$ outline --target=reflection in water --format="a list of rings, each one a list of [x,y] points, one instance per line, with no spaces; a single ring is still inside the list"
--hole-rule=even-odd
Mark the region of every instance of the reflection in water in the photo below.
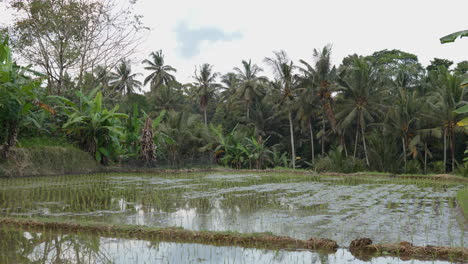
[[[298,251],[249,249],[237,247],[221,247],[187,243],[175,243],[107,238],[103,238],[87,235],[54,234],[49,232],[43,233],[37,233],[24,231],[0,230],[0,263],[7,263],[253,263],[257,264],[276,263],[313,263],[330,264],[347,263],[351,264],[362,263],[387,264],[401,263],[424,264],[445,264],[449,262],[437,261],[420,261],[414,260],[404,261],[397,258],[383,257],[375,258],[369,261],[358,260],[345,249],[340,249],[334,254],[326,254],[309,251]]]
[[[266,174],[229,174],[129,175],[125,176],[112,174],[107,175],[70,176],[47,178],[0,180],[0,215],[55,217],[73,219],[154,226],[179,226],[193,230],[200,230],[252,232],[267,232],[304,239],[312,237],[323,237],[335,240],[342,246],[347,246],[354,238],[369,237],[377,243],[393,242],[405,240],[417,245],[436,245],[457,246],[468,245],[467,226],[457,219],[455,192],[464,186],[450,184],[446,189],[442,184],[393,179],[312,177],[304,175]]]

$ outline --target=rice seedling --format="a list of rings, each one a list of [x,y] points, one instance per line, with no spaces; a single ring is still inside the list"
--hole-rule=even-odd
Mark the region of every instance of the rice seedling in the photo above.
[[[182,173],[118,173],[36,178],[0,179],[0,217],[36,217],[69,221],[89,221],[113,224],[133,224],[154,227],[170,227],[174,226],[197,231],[234,231],[243,233],[268,232],[304,240],[313,237],[323,237],[335,240],[341,246],[347,246],[354,239],[365,236],[369,237],[377,243],[393,243],[405,240],[418,246],[430,245],[441,246],[465,246],[468,240],[465,235],[466,221],[460,221],[459,210],[463,198],[456,194],[467,188],[463,182],[447,180],[441,181],[420,177],[394,178],[363,175],[347,176],[343,175],[323,176],[310,173],[270,172],[210,172]]]

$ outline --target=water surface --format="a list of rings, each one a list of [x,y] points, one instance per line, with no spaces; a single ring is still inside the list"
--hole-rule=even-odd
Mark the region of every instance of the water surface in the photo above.
[[[407,241],[420,245],[466,246],[468,242],[467,225],[461,220],[455,198],[456,193],[464,185],[370,177],[320,177],[307,175],[275,174],[262,173],[250,174],[205,173],[201,174],[115,174],[16,179],[0,179],[0,216],[29,216],[96,221],[154,226],[178,226],[193,230],[256,232],[270,232],[302,239],[313,237],[323,237],[335,240],[342,246],[347,246],[354,238],[369,237],[377,243]]]

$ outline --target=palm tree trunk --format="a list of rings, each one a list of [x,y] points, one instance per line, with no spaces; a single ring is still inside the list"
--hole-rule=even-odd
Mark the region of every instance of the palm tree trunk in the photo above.
[[[354,153],[353,157],[354,155],[354,158],[356,158],[357,148],[358,143],[359,127],[359,120],[357,123],[356,131],[355,140]]]
[[[427,142],[425,142],[425,146],[424,157],[424,174],[427,174]]]
[[[314,137],[311,121],[310,117],[309,120],[309,128],[310,132],[311,148],[312,163],[313,165],[315,161],[314,144]]]
[[[290,110],[288,113],[288,114],[290,130],[291,148],[292,162],[292,166],[294,170],[295,168],[295,161],[296,157],[295,155],[294,138],[293,129],[292,114]]]
[[[444,128],[444,136],[443,134],[444,140],[444,156],[443,154],[444,160],[443,160],[444,162],[444,173],[446,173],[446,167],[447,157],[446,153],[447,149],[447,128]]]
[[[361,129],[361,133],[364,149],[365,156],[366,160],[366,163],[369,168],[370,165],[368,155],[366,142],[365,140],[364,127],[361,125],[360,124]]]
[[[455,170],[455,131],[456,130],[452,129],[451,134],[451,147],[452,163],[452,172],[456,171]]]
[[[406,144],[404,136],[401,137],[402,141],[402,148],[403,152],[404,164],[404,171],[406,174],[407,165],[406,150]]]
[[[203,109],[204,115],[204,121],[206,127],[207,125],[207,115],[206,108]]]
[[[323,101],[324,112],[325,112],[330,123],[331,129],[332,127],[333,132],[337,133],[337,124],[336,120],[331,104],[330,99],[326,99]]]
[[[345,156],[347,159],[348,155],[348,153],[345,137],[345,129],[342,133],[341,137],[340,135],[341,139],[341,145],[342,145],[345,152]]]
[[[324,156],[325,152],[325,146],[324,148],[325,140],[325,117],[323,117],[322,124],[322,129],[323,131],[321,139],[321,153],[322,157]]]

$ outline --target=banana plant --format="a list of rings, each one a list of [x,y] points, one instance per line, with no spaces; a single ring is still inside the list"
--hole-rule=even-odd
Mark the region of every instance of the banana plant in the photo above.
[[[121,120],[128,117],[126,114],[118,113],[118,105],[109,110],[102,105],[102,93],[98,91],[101,87],[97,87],[87,96],[78,91],[76,94],[79,99],[80,103],[76,104],[68,99],[61,97],[57,97],[63,102],[62,106],[68,118],[66,122],[62,127],[67,134],[78,143],[80,147],[94,156],[97,161],[103,164],[107,164],[109,160],[118,153],[120,146],[120,138],[123,137],[123,128]]]
[[[0,122],[6,129],[7,133],[4,144],[0,146],[0,158],[7,159],[10,149],[16,145],[17,138],[19,130],[20,122],[31,117],[32,111],[35,106],[53,112],[54,110],[39,101],[38,96],[41,83],[40,75],[26,67],[22,67],[18,65],[12,60],[11,51],[9,47],[8,38],[0,36]],[[32,73],[35,78],[30,77],[28,73]]]
[[[268,148],[266,144],[269,138],[268,137],[265,141],[260,136],[257,140],[256,138],[252,136],[252,137],[246,139],[248,144],[249,156],[248,154],[249,159],[255,163],[255,168],[258,169],[262,169],[265,161],[270,161],[270,157],[272,153]]]
[[[464,30],[456,32],[445,36],[441,38],[440,39],[441,44],[444,44],[453,42],[458,38],[468,37],[468,30]],[[461,83],[462,86],[468,86],[468,75],[465,75]]]

